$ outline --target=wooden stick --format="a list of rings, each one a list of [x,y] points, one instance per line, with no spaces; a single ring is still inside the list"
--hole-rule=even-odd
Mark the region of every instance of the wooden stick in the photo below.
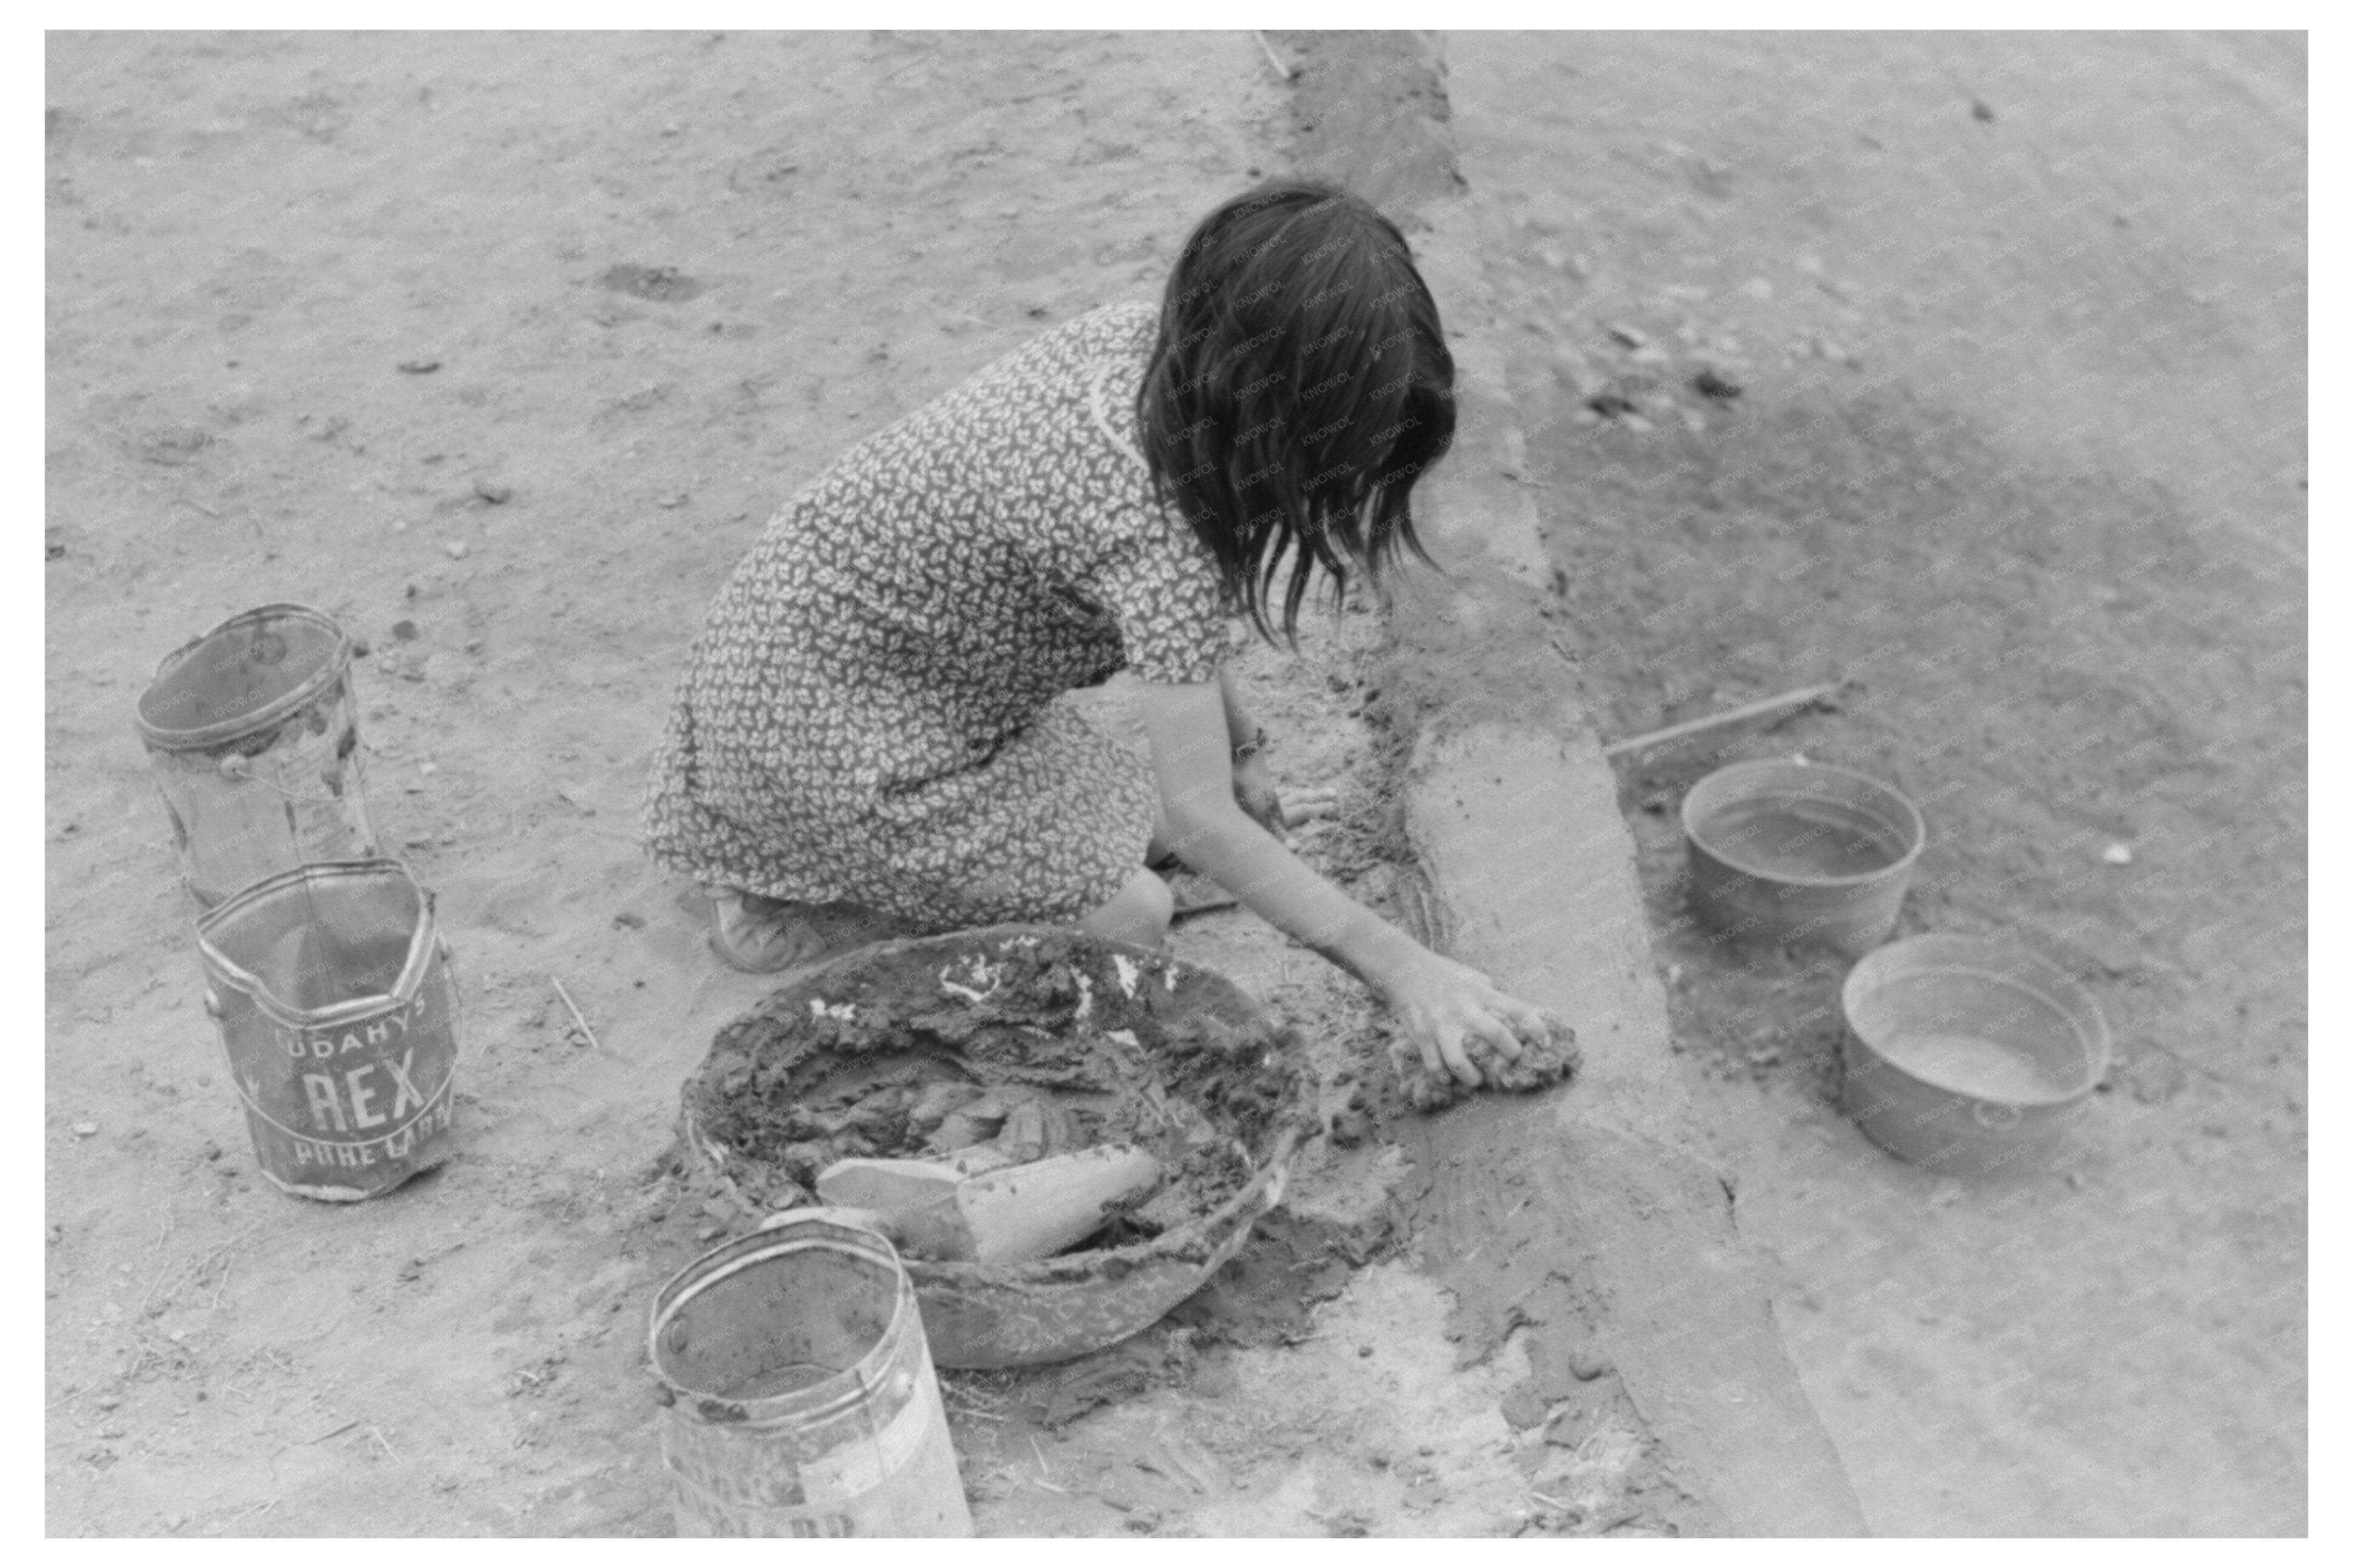
[[[1285,82],[1291,81],[1294,75],[1293,68],[1285,66],[1261,30],[1253,30],[1252,35],[1272,67]]]
[[[168,1262],[157,1270],[133,1315],[134,1321],[144,1316],[149,1306],[170,1268]],[[154,1248],[158,1253],[173,1230],[170,1210],[167,1204],[162,1226]]]
[[[1786,708],[1800,707],[1838,692],[1847,683],[1842,680],[1798,689],[1605,745],[1601,750],[1602,756],[1613,759],[1720,726],[1763,715]]]
[[[1195,900],[1176,903],[1172,910],[1171,920],[1175,921],[1195,915],[1238,907],[1240,900],[1229,894],[1203,896]]]
[[[554,989],[590,1047],[596,1049],[602,1048],[596,1037],[560,979],[552,975],[551,979]]]
[[[221,1528],[226,1530],[243,1521],[248,1518],[265,1514],[279,1506],[280,1500],[274,1498],[242,1510],[223,1524]]]
[[[315,1446],[349,1432],[362,1424],[355,1418],[313,1439],[292,1442],[283,1445],[271,1454],[268,1461],[273,1479],[275,1479],[275,1458],[298,1447]]]

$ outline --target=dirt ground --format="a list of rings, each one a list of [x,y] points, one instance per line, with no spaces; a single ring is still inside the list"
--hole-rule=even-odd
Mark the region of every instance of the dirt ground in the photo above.
[[[1570,644],[1605,737],[1625,736],[1841,675],[1858,682],[1840,707],[1651,754],[1620,768],[1684,1065],[1736,1182],[1742,1233],[1778,1257],[1785,1338],[1881,1533],[2299,1533],[2305,1527],[2306,1334],[2304,55],[2293,35],[1746,38],[1684,34],[1448,39],[1454,125],[1510,305],[1514,383]],[[1931,833],[1899,931],[2016,931],[2085,980],[2116,1034],[2117,1063],[2069,1161],[2035,1178],[1946,1183],[1874,1154],[1834,1108],[1842,959],[1723,947],[1693,928],[1682,903],[1682,791],[1721,760],[1799,754],[1890,779],[1923,805]]]
[[[670,689],[708,598],[775,506],[840,449],[1047,325],[1106,300],[1155,297],[1174,243],[1205,209],[1274,165],[1288,122],[1276,77],[1246,33],[1152,37],[52,37],[48,53],[47,1521],[51,1534],[667,1533],[641,1322],[653,1286],[747,1219],[669,1171],[678,1089],[719,1026],[766,990],[709,958],[695,915],[635,848],[634,813]],[[1509,1362],[1457,1371],[1437,1289],[1381,1253],[1397,1152],[1376,1143],[1303,1158],[1282,1233],[1176,1319],[1111,1356],[1031,1376],[948,1376],[945,1395],[984,1533],[1483,1533],[1528,1524],[1530,1484],[1603,1496],[1623,1462],[1514,1440],[1493,1412]],[[226,614],[280,597],[320,605],[370,645],[355,671],[376,821],[438,900],[464,1001],[456,1158],[390,1198],[346,1208],[286,1199],[259,1180],[207,1020],[185,898],[131,716],[153,660]],[[1256,650],[1244,662],[1289,782],[1350,787],[1350,818],[1303,841],[1336,873],[1381,891],[1359,674],[1378,631],[1360,607],[1295,660]],[[1177,942],[1308,1026],[1325,1075],[1365,1070],[1378,1033],[1355,988],[1247,914],[1202,916]],[[597,1035],[587,1046],[552,991],[561,977]]]
[[[641,1320],[653,1285],[744,1220],[669,1171],[676,1090],[719,1026],[766,989],[709,958],[693,915],[634,847],[634,810],[670,687],[707,599],[776,504],[843,447],[1050,323],[1105,300],[1152,296],[1187,224],[1283,155],[1282,89],[1246,33],[1145,36],[51,37],[47,58],[47,1527],[51,1534],[667,1533]],[[1452,38],[1457,135],[1488,171],[1497,279],[1525,303],[1514,378],[1574,639],[1604,731],[1621,734],[1847,669],[1864,682],[1845,705],[1752,741],[1884,773],[1922,800],[1936,832],[1908,924],[2027,926],[2084,957],[2125,1061],[2072,1173],[1980,1191],[1869,1163],[1826,1100],[1832,978],[1799,954],[1742,968],[1675,926],[1675,839],[1646,807],[1703,768],[1694,752],[1626,772],[1686,1063],[1740,1178],[1740,1223],[1787,1270],[1789,1347],[1882,1531],[2291,1532],[2303,1527],[2302,55],[2269,40],[2098,42],[2038,59],[2003,44],[1556,38]],[[1504,1421],[1514,1356],[1457,1367],[1439,1292],[1397,1257],[1382,1199],[1402,1160],[1384,1140],[1311,1150],[1268,1245],[1158,1331],[1057,1373],[943,1379],[983,1533],[1493,1534],[1607,1521],[1634,1439],[1608,1423],[1572,1448]],[[155,658],[228,613],[279,597],[319,605],[371,644],[356,670],[377,822],[438,898],[465,999],[457,1158],[389,1200],[336,1208],[282,1197],[258,1178],[206,1016],[185,904],[130,712]],[[1387,895],[1379,791],[1393,745],[1364,702],[1377,617],[1320,628],[1302,658],[1246,655],[1285,784],[1337,784],[1348,808],[1306,851],[1376,902]],[[1317,961],[1230,912],[1188,922],[1177,942],[1302,1023],[1324,1076],[1381,1080],[1371,1009]],[[1672,396],[1646,432],[1576,415],[1618,379]],[[1728,404],[1688,390],[1703,350],[1743,389]],[[1633,325],[1667,354],[1637,365],[1608,325]],[[1883,652],[1934,619],[1936,659]],[[597,1033],[582,1042],[551,989],[562,977]]]

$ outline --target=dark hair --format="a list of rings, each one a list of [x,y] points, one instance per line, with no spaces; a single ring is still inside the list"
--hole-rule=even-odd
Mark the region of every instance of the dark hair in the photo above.
[[[1295,645],[1297,615],[1317,565],[1327,573],[1335,605],[1357,566],[1374,581],[1403,552],[1430,561],[1413,530],[1409,503],[1413,481],[1448,449],[1454,430],[1453,369],[1434,304],[1398,229],[1364,200],[1327,184],[1286,182],[1263,184],[1218,207],[1190,235],[1167,282],[1157,338],[1136,402],[1142,444],[1157,498],[1175,506],[1216,560],[1230,602],[1271,642],[1266,606],[1283,560],[1293,563],[1282,598],[1282,634]]]

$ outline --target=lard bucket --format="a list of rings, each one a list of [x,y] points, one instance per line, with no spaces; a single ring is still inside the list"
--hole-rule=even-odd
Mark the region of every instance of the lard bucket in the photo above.
[[[307,866],[267,879],[198,918],[196,930],[207,983],[206,1005],[218,1029],[263,1175],[290,1194],[330,1201],[353,1201],[386,1192],[447,1156],[459,1043],[455,984],[427,895],[397,862],[379,859]]]
[[[361,756],[350,683],[351,641],[332,618],[300,605],[271,604],[235,616],[164,658],[137,706],[137,721],[174,832],[185,883],[206,909],[276,873],[308,863],[374,858],[378,845],[364,795]]]
[[[818,1209],[777,1215],[767,1228],[707,1252],[670,1279],[654,1299],[649,1356],[664,1409],[661,1443],[679,1536],[837,1537],[965,1537],[974,1533],[913,1288],[889,1241],[876,1232]]]

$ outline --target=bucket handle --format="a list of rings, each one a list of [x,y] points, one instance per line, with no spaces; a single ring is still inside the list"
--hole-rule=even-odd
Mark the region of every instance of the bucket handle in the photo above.
[[[896,1241],[881,1213],[873,1210],[836,1206],[810,1205],[778,1211],[763,1219],[756,1227],[756,1233],[765,1233],[786,1228],[805,1223],[824,1222],[876,1231],[887,1240]]]
[[[1978,1100],[1972,1102],[1972,1115],[1979,1126],[1989,1131],[2003,1131],[2014,1125],[2024,1116],[2022,1110],[2015,1105]]]

